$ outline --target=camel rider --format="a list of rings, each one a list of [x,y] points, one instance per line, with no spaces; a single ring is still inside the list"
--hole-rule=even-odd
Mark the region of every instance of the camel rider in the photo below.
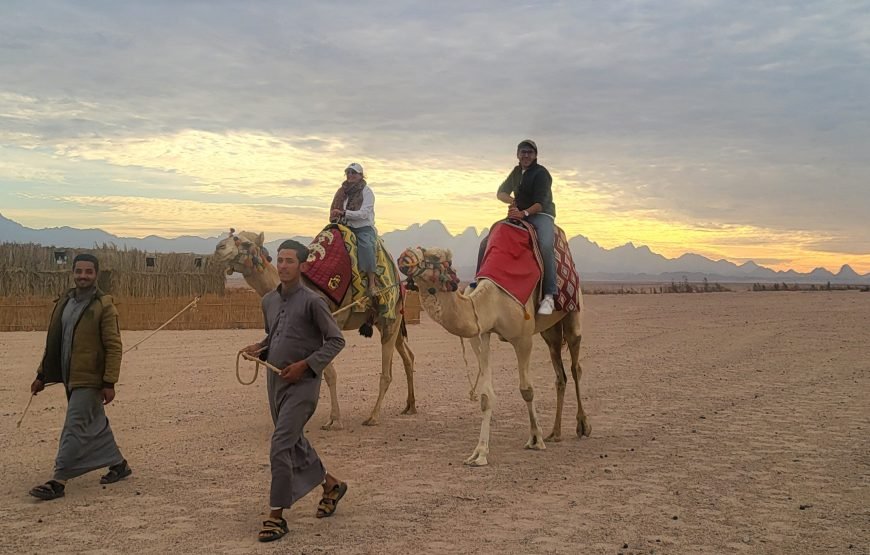
[[[370,296],[376,297],[376,253],[377,233],[375,227],[375,216],[374,209],[375,197],[365,178],[363,167],[357,163],[351,163],[345,170],[345,180],[335,194],[330,211],[330,222],[336,222],[340,221],[349,227],[355,235],[357,243],[357,253],[359,272],[367,276],[367,287]]]
[[[547,169],[537,162],[537,147],[534,141],[527,139],[519,143],[517,149],[518,164],[511,172],[499,188],[497,195],[498,199],[509,205],[508,218],[525,220],[535,228],[543,263],[543,297],[537,314],[548,315],[554,311],[554,297],[557,293],[555,259],[555,207],[552,194],[552,179]]]

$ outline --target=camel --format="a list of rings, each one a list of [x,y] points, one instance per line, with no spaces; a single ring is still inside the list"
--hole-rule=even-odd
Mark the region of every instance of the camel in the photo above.
[[[277,287],[280,282],[276,268],[265,253],[263,233],[241,232],[234,236],[232,229],[230,235],[219,242],[215,249],[215,261],[226,266],[226,274],[241,273],[248,284],[262,297]],[[413,382],[414,354],[408,346],[403,316],[395,320],[376,318],[374,324],[380,332],[382,365],[378,398],[369,418],[364,421],[364,425],[373,426],[378,424],[383,401],[392,379],[392,361],[394,348],[402,359],[407,379],[408,391],[406,405],[401,414],[417,414]],[[339,430],[343,428],[337,394],[337,374],[333,364],[328,364],[323,374],[329,388],[331,407],[329,422],[321,428],[325,430]],[[335,316],[341,330],[359,329],[362,334],[371,313],[345,310]],[[341,303],[337,305],[324,295],[303,275],[303,283],[324,298],[333,313],[352,303],[350,288]],[[402,300],[400,295],[395,313],[402,315]]]
[[[424,248],[405,249],[399,259],[399,270],[408,277],[408,286],[421,290],[421,302],[428,314],[451,334],[469,339],[478,361],[478,374],[471,391],[472,400],[480,393],[480,406],[483,416],[478,445],[464,463],[471,466],[483,466],[488,464],[490,423],[495,400],[489,359],[490,349],[490,337],[493,333],[514,346],[518,363],[520,392],[527,405],[530,422],[530,438],[524,447],[544,451],[545,445],[534,404],[534,391],[529,368],[533,335],[540,333],[547,344],[556,376],[557,402],[555,422],[547,441],[561,441],[561,421],[567,380],[561,354],[563,344],[567,344],[571,359],[571,369],[578,404],[576,433],[579,437],[590,436],[591,426],[582,408],[579,385],[581,374],[579,355],[582,331],[582,312],[556,312],[547,316],[536,315],[533,294],[524,307],[489,279],[481,279],[475,289],[467,288],[464,293],[457,292],[459,280],[452,266],[452,254],[448,249]]]

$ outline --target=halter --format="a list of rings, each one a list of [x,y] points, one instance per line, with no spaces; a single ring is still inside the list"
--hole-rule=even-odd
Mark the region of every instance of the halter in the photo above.
[[[427,257],[425,249],[418,247],[414,249],[406,249],[398,259],[398,268],[407,278],[407,289],[414,291],[420,290],[413,281],[418,278],[440,284],[440,290],[444,292],[453,292],[458,291],[459,279],[449,260],[439,260],[435,257]],[[431,287],[427,293],[434,295],[437,290]]]
[[[267,264],[271,263],[272,259],[265,247],[258,246],[251,242],[245,241],[236,235],[234,228],[230,228],[230,234],[236,247],[238,254],[231,261],[234,270],[238,271],[247,277],[252,271],[263,272]]]

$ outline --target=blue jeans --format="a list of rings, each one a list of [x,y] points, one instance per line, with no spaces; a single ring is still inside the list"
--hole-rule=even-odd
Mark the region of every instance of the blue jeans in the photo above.
[[[541,213],[528,216],[525,220],[529,223],[536,229],[539,247],[543,262],[543,293],[555,296],[557,292],[555,250],[555,223],[553,218]]]
[[[377,237],[375,229],[370,226],[366,226],[357,228],[350,227],[351,231],[355,234],[357,241],[357,253],[359,270],[363,273],[376,272],[376,247]]]

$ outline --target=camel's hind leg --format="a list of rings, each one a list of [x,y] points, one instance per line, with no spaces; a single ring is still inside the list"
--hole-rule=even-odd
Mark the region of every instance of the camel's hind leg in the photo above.
[[[530,369],[530,363],[532,344],[532,336],[524,336],[511,340],[517,356],[519,370],[520,392],[527,405],[530,422],[530,437],[525,447],[528,449],[545,450],[545,445],[543,435],[539,425],[534,402],[534,390],[531,382]]]
[[[415,398],[414,381],[414,355],[408,344],[407,337],[404,331],[404,319],[400,326],[400,333],[396,336],[395,347],[402,360],[407,380],[408,394],[405,408],[401,414],[417,414]]]
[[[477,358],[479,371],[478,391],[480,391],[480,407],[483,415],[478,444],[472,454],[465,461],[465,465],[476,466],[484,466],[488,464],[488,459],[491,417],[494,406],[495,398],[489,361],[490,347],[490,334],[486,333],[477,338],[471,338],[469,341]]]
[[[571,371],[574,382],[578,408],[577,415],[577,426],[576,431],[578,437],[590,436],[591,432],[591,426],[583,409],[582,404],[579,384],[582,374],[582,370],[580,362],[580,349],[582,337],[581,317],[579,313],[570,313],[563,322],[564,333],[567,343],[571,359]]]
[[[381,352],[382,370],[379,385],[379,395],[376,403],[369,418],[363,422],[363,425],[369,426],[373,426],[378,424],[383,401],[392,380],[392,359],[396,341],[400,326],[395,322],[391,325],[386,325],[382,322],[378,322],[377,326],[381,334]]]
[[[561,354],[562,348],[563,336],[562,323],[560,322],[541,333],[547,345],[556,377],[556,387],[557,397],[556,414],[552,431],[545,441],[561,442],[561,427],[567,379]]]
[[[340,411],[337,393],[337,373],[333,364],[331,363],[325,367],[323,374],[329,389],[331,408],[329,422],[321,427],[324,430],[341,430],[343,427],[341,422]]]

